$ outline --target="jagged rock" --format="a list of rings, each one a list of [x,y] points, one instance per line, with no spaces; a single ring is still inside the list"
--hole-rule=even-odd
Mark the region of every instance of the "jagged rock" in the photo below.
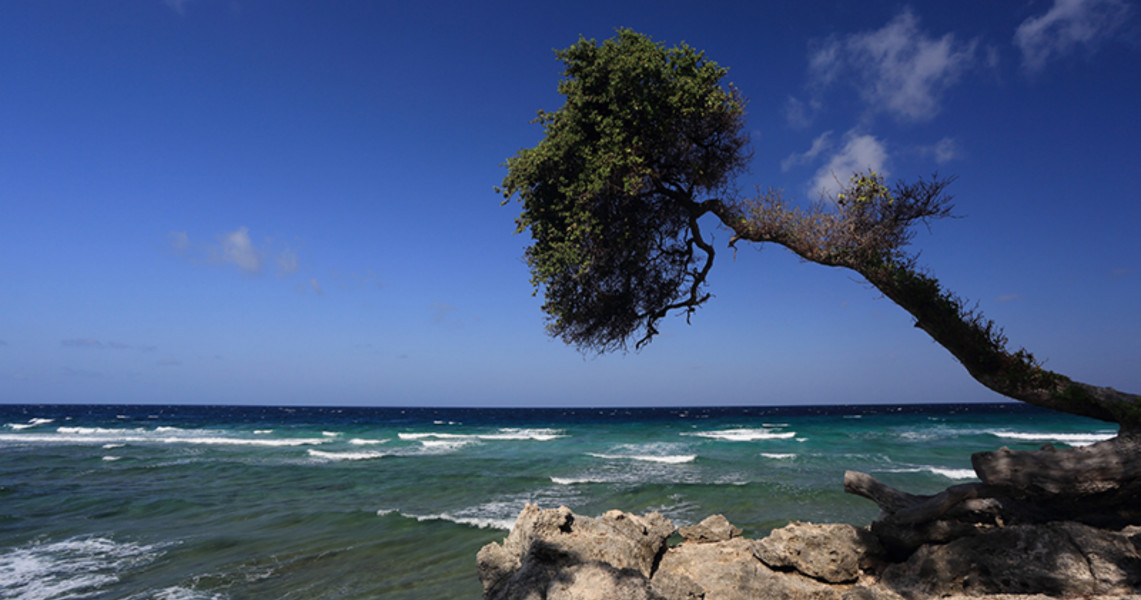
[[[1103,530],[1072,522],[1061,522],[1035,526],[1026,525],[1003,528],[979,535],[957,539],[946,544],[922,546],[905,562],[886,568],[880,582],[909,598],[923,598],[953,594],[972,596],[991,594],[1046,594],[1053,596],[1136,594],[1141,584],[1141,557],[1136,546],[1126,534]]]
[[[741,535],[743,530],[734,526],[721,514],[709,516],[698,524],[680,527],[678,532],[686,542],[703,543],[725,541]]]
[[[704,598],[708,600],[744,600],[758,598],[779,598],[787,600],[842,600],[843,588],[827,585],[796,573],[777,573],[755,558],[755,541],[737,537],[726,541],[710,543],[684,543],[667,551],[652,580],[654,590],[669,600],[686,600],[694,598]],[[675,583],[688,581],[702,589],[705,595],[697,595],[691,585],[687,595],[674,595],[679,588]]]
[[[641,599],[658,598],[650,590],[648,581],[656,561],[666,547],[666,539],[675,531],[671,522],[656,512],[642,517],[613,510],[596,519],[574,515],[567,507],[544,510],[529,503],[520,514],[513,529],[503,543],[493,543],[482,548],[476,558],[486,599],[507,600],[570,598],[586,600],[590,589],[610,590],[596,597]]]
[[[869,531],[842,524],[830,524],[816,525],[809,523],[794,522],[783,528],[775,530],[767,537],[756,543],[756,557],[767,565],[775,569],[793,569],[807,576],[830,583],[849,583],[857,580],[863,567],[869,566],[874,558],[881,554],[882,550],[878,541]]]
[[[578,517],[565,507],[547,510],[528,504],[505,540],[481,548],[477,559],[485,600],[755,600],[762,597],[795,600],[915,600],[940,597],[949,600],[985,596],[990,600],[1045,600],[1053,597],[1116,598],[1141,592],[1141,526],[1113,532],[1071,522],[1000,527],[940,544],[925,544],[900,563],[887,563],[871,531],[846,525],[789,524],[760,541],[739,537],[739,531],[720,515],[687,529],[686,541],[670,549],[665,541],[674,531],[671,522],[656,513],[641,517],[613,510],[598,518]]]

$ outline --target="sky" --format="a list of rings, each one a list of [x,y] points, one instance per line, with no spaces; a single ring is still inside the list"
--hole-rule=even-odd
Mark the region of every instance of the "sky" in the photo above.
[[[849,404],[999,401],[896,307],[852,273],[800,262],[779,246],[727,248],[728,232],[713,231],[719,255],[708,283],[714,298],[691,318],[667,318],[654,342],[639,352],[587,356],[549,337],[521,255],[530,238],[513,233],[518,207],[495,194],[507,158],[542,139],[535,112],[558,109],[561,68],[553,53],[583,37],[602,41],[627,26],[669,46],[684,42],[707,53],[747,98],[753,161],[737,182],[741,195],[772,187],[806,203],[855,169],[875,169],[892,181],[938,174],[957,177],[951,188],[958,217],[920,230],[913,247],[932,274],[1004,328],[1013,348],[1026,347],[1049,368],[1081,381],[1141,393],[1141,197],[1141,8],[1135,0],[1034,0],[930,2],[819,0],[756,2],[535,2],[305,2],[286,0],[133,0],[114,2],[0,2],[0,403],[88,403],[427,406],[644,406]]]

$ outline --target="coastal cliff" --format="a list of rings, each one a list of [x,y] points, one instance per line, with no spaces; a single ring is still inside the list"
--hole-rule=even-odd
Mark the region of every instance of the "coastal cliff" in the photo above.
[[[1000,527],[939,544],[925,544],[904,557],[887,551],[870,529],[840,524],[792,523],[759,540],[747,539],[720,514],[680,530],[658,512],[642,516],[612,510],[597,518],[576,515],[569,508],[545,509],[527,504],[504,542],[488,544],[478,552],[477,562],[485,600],[738,600],[766,598],[829,600],[910,600],[939,597],[1043,598],[1052,597],[1141,597],[1141,527],[1112,531],[1070,522]]]

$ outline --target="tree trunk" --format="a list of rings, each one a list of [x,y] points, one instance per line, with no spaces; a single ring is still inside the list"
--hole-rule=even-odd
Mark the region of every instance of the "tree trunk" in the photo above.
[[[1090,446],[1061,450],[1048,446],[1036,451],[1013,451],[1006,448],[972,455],[972,463],[982,482],[952,486],[943,492],[930,496],[913,495],[890,487],[863,473],[847,472],[844,479],[845,491],[874,501],[882,511],[871,527],[891,549],[903,555],[926,543],[943,543],[962,536],[1001,526],[1056,521],[1075,521],[1113,530],[1141,523],[1141,435],[1124,434]]]
[[[788,210],[777,198],[765,198],[748,206],[749,215],[713,199],[698,208],[713,213],[735,233],[729,245],[741,240],[781,244],[808,262],[853,270],[915,319],[915,325],[950,352],[978,382],[1001,395],[1037,406],[1119,424],[1118,437],[1089,447],[1063,450],[1015,451],[1005,449],[973,455],[972,462],[982,483],[954,486],[935,496],[918,496],[892,489],[861,473],[847,473],[844,490],[874,500],[883,511],[873,526],[888,543],[904,549],[929,541],[945,541],[981,528],[999,526],[1005,523],[1074,520],[1096,525],[1116,527],[1141,523],[1141,396],[1078,382],[1042,368],[1027,350],[1008,351],[1002,331],[929,276],[918,271],[898,246],[908,238],[897,233],[912,221],[930,216],[946,216],[945,201],[931,195],[941,193],[942,185],[912,188],[911,206],[896,204],[898,211],[870,224],[860,221],[860,213]],[[883,226],[889,234],[875,239],[875,227]]]

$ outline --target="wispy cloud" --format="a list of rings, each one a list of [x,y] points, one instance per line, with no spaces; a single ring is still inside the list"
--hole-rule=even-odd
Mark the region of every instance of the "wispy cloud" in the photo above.
[[[188,234],[185,232],[171,232],[167,234],[167,240],[170,247],[176,254],[184,255],[191,250],[191,246]]]
[[[816,88],[824,88],[846,81],[852,85],[871,111],[891,114],[903,121],[927,121],[939,112],[942,94],[958,80],[975,62],[977,41],[958,41],[954,34],[949,33],[937,38],[929,36],[919,29],[919,20],[910,9],[905,9],[881,29],[832,39],[816,44],[809,58],[811,80]]]
[[[833,131],[827,131],[816,138],[809,149],[802,153],[795,153],[784,159],[781,163],[781,169],[786,172],[794,167],[810,163],[827,150],[831,148],[832,144],[831,136]]]
[[[823,198],[834,198],[841,186],[845,185],[851,176],[858,171],[875,171],[882,175],[888,175],[885,168],[888,158],[887,149],[881,141],[872,135],[860,134],[851,131],[846,134],[843,148],[831,156],[826,164],[819,168],[811,184],[811,195]]]
[[[457,309],[455,306],[442,302],[434,302],[431,304],[432,314],[432,321],[436,324],[442,324],[447,320],[449,315]]]
[[[249,274],[256,274],[261,272],[263,259],[261,253],[253,244],[249,236],[249,229],[243,226],[234,231],[225,233],[219,236],[220,248],[220,260],[236,265],[242,271]]]
[[[298,256],[292,249],[287,246],[280,252],[276,260],[278,269],[278,274],[283,276],[297,272],[300,267]]]
[[[185,14],[185,10],[186,6],[190,3],[190,0],[163,0],[166,5],[180,15]]]
[[[144,352],[152,351],[156,349],[154,346],[137,346],[115,341],[109,341],[105,342],[94,338],[73,338],[61,340],[61,345],[65,347],[87,349],[96,349],[103,350],[105,349],[116,350],[137,349]]]
[[[233,265],[245,274],[253,276],[262,273],[267,262],[276,265],[276,273],[280,276],[290,275],[300,270],[301,262],[297,253],[292,247],[267,240],[257,243],[252,238],[248,227],[242,226],[232,231],[226,231],[216,235],[214,242],[194,243],[186,232],[176,231],[169,232],[166,237],[170,249],[177,255],[194,262],[203,262],[222,265]]]
[[[822,104],[820,100],[815,98],[804,101],[798,99],[790,95],[786,101],[785,110],[786,120],[789,126],[796,129],[801,129],[809,127],[813,122],[817,113],[822,109]]]
[[[309,278],[308,283],[313,292],[318,295],[323,295],[324,293],[323,289],[319,284],[316,278]]]
[[[1132,7],[1123,0],[1055,0],[1051,8],[1044,14],[1026,19],[1017,29],[1014,36],[1014,42],[1021,52],[1023,67],[1029,72],[1040,72],[1051,59],[1068,55],[1080,48],[1092,53],[1104,40],[1111,38],[1120,28],[1132,11]]]
[[[938,165],[943,165],[952,161],[960,159],[965,155],[961,145],[955,138],[949,137],[945,137],[934,144],[917,146],[909,151],[921,157],[932,159]]]

